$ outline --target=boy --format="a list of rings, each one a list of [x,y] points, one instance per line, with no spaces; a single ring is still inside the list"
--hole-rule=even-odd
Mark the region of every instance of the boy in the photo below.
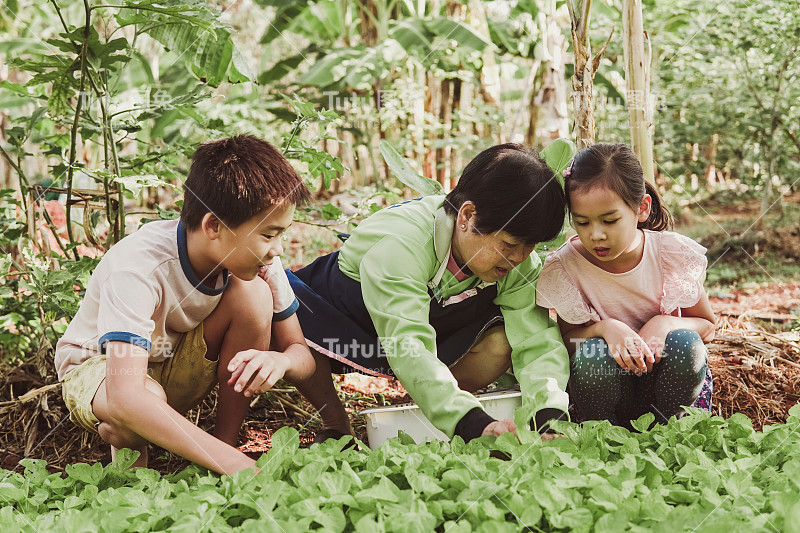
[[[73,421],[88,430],[95,431],[115,450],[125,447],[142,452],[134,466],[146,466],[148,441],[218,473],[229,474],[255,465],[254,461],[234,447],[252,395],[265,392],[283,377],[294,382],[306,379],[315,369],[295,313],[298,304],[280,264],[281,235],[291,223],[295,207],[311,196],[300,177],[274,146],[255,137],[243,135],[202,144],[196,152],[185,186],[185,197],[180,221],[155,221],[124,239],[107,252],[92,275],[83,304],[56,347],[55,359],[59,377],[63,382],[63,395]],[[213,437],[187,420],[182,414],[200,402],[219,381],[217,421]]]

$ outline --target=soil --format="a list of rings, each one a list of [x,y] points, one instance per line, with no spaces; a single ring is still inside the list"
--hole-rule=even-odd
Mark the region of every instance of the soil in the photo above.
[[[726,416],[741,411],[751,418],[756,429],[785,420],[788,409],[800,400],[800,333],[800,281],[730,291],[723,297],[709,298],[717,317],[717,339],[709,344],[710,363],[714,379],[714,414]],[[65,465],[77,462],[110,462],[109,447],[96,435],[80,430],[70,421],[54,376],[51,357],[12,368],[0,366],[0,468],[20,471],[19,460],[24,457],[45,459],[51,472],[62,471]],[[321,425],[312,407],[288,384],[280,382],[274,392],[255,398],[241,433],[239,449],[255,457],[268,450],[273,432],[286,425],[298,428],[302,446],[310,446]],[[335,375],[335,382],[359,440],[367,442],[363,419],[356,414],[363,409],[409,402],[410,398],[397,381],[369,377],[361,374]],[[293,267],[308,263],[309,259],[329,251],[336,240],[328,229],[306,227],[300,234],[291,236],[288,264]],[[785,257],[800,258],[800,229],[790,227],[768,232],[751,231],[749,242],[740,244],[751,253],[757,254],[767,248],[782,252]],[[177,471],[188,465],[185,460],[154,446],[150,446],[150,466],[164,473]],[[186,416],[204,430],[213,430],[216,397],[214,393],[198,408]],[[735,217],[751,214],[759,207],[756,201],[746,204],[737,204],[725,212],[723,205],[715,211]],[[800,203],[800,196],[791,200]]]
[[[714,413],[728,417],[735,412],[743,412],[752,418],[755,428],[785,420],[788,409],[800,399],[800,333],[773,333],[800,324],[795,314],[800,306],[800,282],[731,291],[726,298],[712,297],[710,301],[718,317],[717,339],[709,344],[710,362],[715,383]],[[0,456],[0,468],[20,470],[18,462],[23,456],[46,459],[50,470],[55,472],[74,462],[110,462],[109,448],[95,435],[82,431],[70,422],[57,385],[49,390],[33,364],[0,370]],[[254,401],[241,433],[239,449],[256,458],[269,449],[272,433],[279,428],[288,425],[298,429],[302,446],[310,446],[321,425],[311,406],[288,384],[280,382],[273,393],[261,396]],[[410,398],[397,381],[356,374],[335,375],[335,382],[359,440],[367,442],[363,419],[356,414],[363,409],[409,402]],[[150,466],[164,473],[177,471],[188,465],[185,460],[154,446],[150,446]],[[213,430],[216,397],[214,393],[198,408],[186,416],[205,430]],[[45,391],[24,402],[11,400],[36,389]]]
[[[721,320],[732,328],[740,328],[755,321],[770,322],[776,325],[789,323],[794,320],[800,321],[800,282],[790,282],[792,283],[774,284],[754,289],[742,289],[730,291],[727,298],[711,297],[710,301],[715,312]]]

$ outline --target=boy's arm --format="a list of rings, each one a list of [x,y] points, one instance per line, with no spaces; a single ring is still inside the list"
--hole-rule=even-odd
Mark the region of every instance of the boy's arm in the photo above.
[[[145,383],[149,356],[147,350],[129,343],[112,341],[107,344],[107,360],[106,383],[107,411],[116,423],[125,427],[150,442],[220,474],[229,474],[255,466],[255,462],[240,451],[212,436],[193,424],[158,397],[146,390]]]
[[[294,314],[283,320],[272,322],[271,350],[284,353],[291,359],[291,366],[286,370],[285,377],[292,382],[302,381],[313,375],[315,368],[315,363],[310,351],[306,344],[305,339],[297,315]]]

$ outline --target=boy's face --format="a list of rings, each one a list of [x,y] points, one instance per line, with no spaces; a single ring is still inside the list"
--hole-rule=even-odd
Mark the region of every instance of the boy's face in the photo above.
[[[237,227],[229,228],[221,224],[218,235],[220,258],[220,264],[235,276],[243,280],[253,280],[258,274],[260,269],[266,265],[271,264],[274,259],[283,253],[282,242],[282,235],[292,222],[295,206],[288,202],[271,206]]]

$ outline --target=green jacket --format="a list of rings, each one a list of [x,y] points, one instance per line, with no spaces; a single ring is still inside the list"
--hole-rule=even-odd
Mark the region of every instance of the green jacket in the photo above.
[[[428,287],[440,301],[471,288],[490,285],[474,276],[460,282],[446,269],[455,220],[443,210],[443,196],[431,196],[380,211],[362,222],[342,247],[339,257],[340,271],[361,284],[363,298],[394,373],[432,424],[450,437],[454,435],[456,425],[466,413],[481,405],[473,395],[460,389],[447,366],[436,357],[436,334],[428,319],[430,301]],[[535,253],[497,282],[497,296],[493,302],[501,307],[507,337],[511,347],[514,373],[520,383],[524,401],[532,402],[538,393],[547,400],[535,406],[537,411],[548,407],[567,411],[568,397],[565,389],[569,375],[569,358],[558,328],[546,310],[535,303],[535,285],[542,265]]]

